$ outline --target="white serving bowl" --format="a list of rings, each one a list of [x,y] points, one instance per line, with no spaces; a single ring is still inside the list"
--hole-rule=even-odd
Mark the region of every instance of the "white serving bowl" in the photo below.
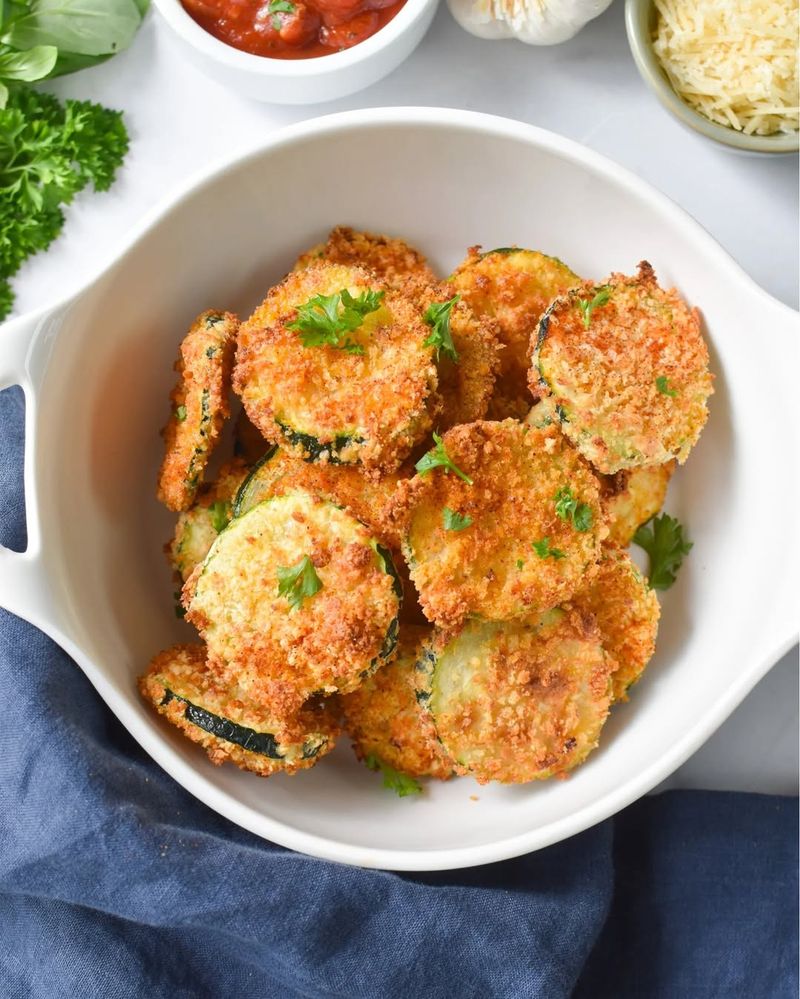
[[[796,631],[797,563],[793,555],[798,494],[793,475],[798,442],[795,416],[798,316],[758,288],[698,224],[632,174],[566,139],[514,121],[443,109],[376,109],[318,119],[277,132],[254,152],[202,176],[141,224],[127,250],[88,286],[60,306],[11,321],[0,331],[0,386],[21,383],[27,400],[25,484],[29,550],[21,555],[0,549],[0,604],[42,628],[71,654],[124,725],[162,767],[210,807],[258,835],[310,854],[358,865],[413,870],[458,868],[512,857],[565,838],[612,814],[657,784],[698,748],[788,647]],[[710,421],[689,462],[674,478],[666,508],[686,523],[694,545],[674,588],[665,595],[658,653],[628,704],[615,707],[597,751],[568,780],[518,787],[477,786],[470,778],[431,784],[420,797],[398,799],[354,759],[346,742],[311,772],[264,781],[228,766],[217,768],[140,701],[134,681],[155,652],[193,633],[173,616],[171,579],[161,549],[174,520],[153,498],[177,346],[195,313],[211,307],[247,313],[302,252],[338,222],[402,235],[423,249],[445,274],[472,244],[533,246],[562,258],[579,273],[600,279],[611,270],[630,271],[646,256],[665,285],[674,285],[703,311],[716,377]]]
[[[347,50],[319,57],[303,59],[280,59],[254,55],[229,46],[204,30],[185,10],[179,0],[154,0],[155,5],[189,58],[205,74],[244,96],[265,102],[281,104],[308,104],[334,100],[362,90],[388,75],[412,53],[429,28],[439,0],[409,0],[391,21],[369,38]]]

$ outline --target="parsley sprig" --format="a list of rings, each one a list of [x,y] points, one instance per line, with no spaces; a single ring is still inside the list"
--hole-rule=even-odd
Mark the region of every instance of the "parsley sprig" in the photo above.
[[[592,313],[597,308],[604,305],[609,301],[611,292],[610,286],[602,286],[595,294],[591,300],[578,298],[578,306],[582,317],[584,328],[588,329],[590,326]]]
[[[282,13],[293,14],[296,9],[295,4],[286,0],[270,0],[268,7],[268,12],[271,16],[271,24],[274,30],[280,31],[282,27],[282,19],[276,15]]]
[[[393,791],[400,797],[422,793],[422,786],[413,778],[397,770],[383,761],[377,755],[370,753],[364,761],[368,769],[375,771],[381,771],[383,775],[383,787]]]
[[[470,526],[473,522],[472,518],[468,515],[462,515],[448,507],[444,507],[443,512],[443,524],[445,530],[456,532],[463,530]]]
[[[473,480],[455,465],[448,453],[441,437],[434,431],[432,436],[436,446],[430,450],[416,462],[415,468],[420,475],[424,475],[436,468],[441,467],[447,473],[451,471],[469,485],[473,485]]]
[[[554,497],[556,514],[562,520],[571,522],[575,530],[582,533],[586,532],[591,528],[593,521],[593,513],[591,508],[588,504],[580,502],[574,496],[570,486],[565,486],[558,490]]]
[[[424,340],[424,345],[434,347],[437,361],[442,353],[453,362],[458,362],[459,356],[452,339],[450,323],[452,309],[460,299],[461,295],[457,294],[445,302],[433,302],[427,309],[423,317],[425,322],[432,328],[432,333]]]
[[[655,380],[656,389],[661,394],[672,397],[677,396],[677,391],[669,387],[668,378],[665,376],[658,376]]]
[[[278,595],[286,597],[292,609],[301,607],[305,599],[312,597],[322,589],[323,585],[309,556],[304,556],[298,563],[290,567],[277,567],[278,589]]]
[[[638,528],[634,536],[634,542],[646,551],[649,558],[649,586],[657,590],[668,590],[674,583],[684,557],[688,555],[694,544],[684,537],[684,528],[678,520],[665,513],[653,518]]]
[[[287,329],[299,331],[303,347],[330,346],[353,354],[364,355],[364,348],[350,339],[348,334],[360,328],[366,316],[377,311],[381,306],[385,292],[366,289],[355,298],[346,288],[331,295],[316,295],[298,307],[296,319],[287,324]]]
[[[560,549],[550,547],[550,541],[549,537],[545,537],[540,540],[532,542],[531,546],[540,559],[551,558],[555,560],[560,560],[565,558],[566,554]]]

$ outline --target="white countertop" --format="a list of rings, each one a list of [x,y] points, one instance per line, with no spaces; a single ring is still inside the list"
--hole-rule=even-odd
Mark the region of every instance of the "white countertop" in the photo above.
[[[133,143],[123,172],[109,194],[83,193],[68,211],[64,235],[47,253],[30,260],[15,281],[18,312],[41,306],[68,294],[105,264],[140,215],[192,173],[237,150],[247,149],[275,127],[317,115],[361,106],[426,105],[461,107],[520,119],[576,139],[634,170],[693,214],[767,291],[796,308],[798,296],[798,163],[794,157],[750,157],[728,152],[683,129],[661,108],[637,74],[625,39],[621,0],[567,44],[546,48],[477,40],[459,29],[443,4],[428,35],[409,60],[385,80],[351,98],[322,105],[294,108],[262,105],[242,99],[206,79],[185,60],[153,11],[131,49],[108,63],[52,84],[60,95],[94,100],[123,110]],[[796,649],[775,667],[720,730],[664,786],[705,787],[795,794],[798,782],[798,674]]]

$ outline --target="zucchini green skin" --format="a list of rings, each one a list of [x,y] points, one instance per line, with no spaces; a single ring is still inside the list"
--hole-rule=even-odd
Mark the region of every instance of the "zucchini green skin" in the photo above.
[[[287,442],[292,445],[302,448],[306,461],[312,462],[321,460],[325,456],[330,464],[354,464],[341,458],[341,452],[355,444],[362,444],[365,438],[346,434],[337,435],[332,441],[325,443],[321,442],[312,435],[294,430],[288,425],[276,419],[276,423]]]
[[[255,504],[249,502],[250,496],[259,479],[259,474],[275,455],[279,449],[277,445],[273,445],[256,464],[248,474],[242,483],[237,492],[232,505],[232,518],[239,517]]]
[[[361,673],[362,678],[366,679],[376,671],[378,667],[391,658],[397,648],[399,635],[399,613],[390,623],[381,649],[368,668]],[[398,598],[400,608],[402,607],[403,597],[403,586],[392,556],[388,549],[376,542],[375,551],[382,562],[383,569],[392,579],[392,585],[393,591]]]
[[[229,719],[216,715],[197,705],[167,687],[161,702],[162,707],[174,700],[180,701],[185,705],[184,714],[185,719],[213,736],[236,745],[245,750],[276,760],[284,760],[285,754],[280,751],[279,745],[273,734],[262,732],[235,723]],[[311,759],[317,755],[323,745],[310,743],[304,743],[301,759]]]

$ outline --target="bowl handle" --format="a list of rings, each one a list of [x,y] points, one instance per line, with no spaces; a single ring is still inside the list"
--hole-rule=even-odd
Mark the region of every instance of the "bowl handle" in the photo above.
[[[43,558],[37,500],[34,492],[33,459],[33,428],[35,417],[38,371],[35,375],[32,357],[37,334],[49,317],[39,313],[20,317],[0,326],[0,390],[16,385],[22,388],[25,398],[25,511],[27,527],[27,548],[25,552],[16,552],[0,545],[0,607],[52,632],[53,626],[60,627],[60,616],[54,607],[52,586]]]

